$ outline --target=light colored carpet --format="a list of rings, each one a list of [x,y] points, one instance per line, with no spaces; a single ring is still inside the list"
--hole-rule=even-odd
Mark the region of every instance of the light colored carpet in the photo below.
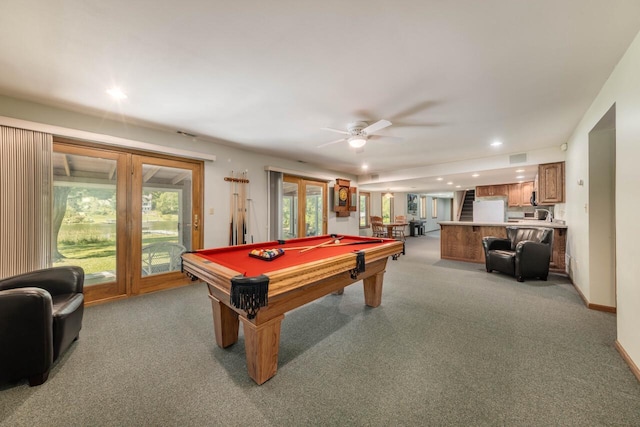
[[[425,237],[407,238],[407,255],[388,263],[381,308],[364,307],[361,283],[350,285],[342,296],[330,295],[287,314],[282,326],[278,375],[259,387],[246,374],[242,329],[239,342],[227,350],[218,348],[214,341],[210,306],[205,285],[200,284],[88,308],[80,338],[56,365],[46,383],[33,389],[25,383],[0,385],[0,426],[248,425],[252,426],[353,425],[448,425],[533,426],[640,425],[640,385],[614,348],[616,316],[587,309],[566,277],[551,275],[548,282],[530,281],[519,283],[509,276],[485,273],[483,265],[440,260],[438,233],[430,233]]]

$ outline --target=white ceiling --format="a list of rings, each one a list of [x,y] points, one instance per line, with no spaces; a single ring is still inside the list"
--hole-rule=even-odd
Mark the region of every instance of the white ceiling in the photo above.
[[[428,0],[270,1],[120,0],[98,1],[3,0],[0,18],[0,94],[103,116],[196,134],[199,140],[210,140],[301,161],[345,173],[391,176],[402,170],[415,170],[401,179],[389,178],[360,188],[423,191],[453,190],[446,181],[465,187],[480,183],[469,177],[473,166],[454,174],[441,167],[431,174],[427,167],[476,159],[483,183],[515,181],[515,167],[484,170],[482,158],[558,147],[566,141],[640,28],[640,1],[636,0]],[[326,127],[344,129],[349,122],[363,120],[372,123],[381,118],[394,123],[382,132],[399,138],[369,140],[363,153],[354,153],[345,142],[317,148],[340,135],[319,129]],[[125,101],[115,102],[104,91],[118,85],[129,95]],[[495,150],[488,145],[497,138],[504,144]],[[536,168],[530,167],[526,179],[532,179]],[[363,163],[370,165],[366,173],[360,169]]]

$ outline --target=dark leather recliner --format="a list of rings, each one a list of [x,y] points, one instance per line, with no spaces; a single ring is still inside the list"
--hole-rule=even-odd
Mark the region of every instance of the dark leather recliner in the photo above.
[[[515,276],[518,282],[523,282],[525,278],[539,278],[547,281],[552,250],[553,238],[553,228],[525,227],[507,227],[507,239],[492,237],[483,237],[483,244],[487,272],[497,271]]]
[[[84,297],[83,293],[84,272],[81,267],[57,267],[35,271],[0,280],[0,380],[14,381],[27,377],[31,386],[40,385],[47,380],[52,363],[78,338],[82,323],[84,308]]]

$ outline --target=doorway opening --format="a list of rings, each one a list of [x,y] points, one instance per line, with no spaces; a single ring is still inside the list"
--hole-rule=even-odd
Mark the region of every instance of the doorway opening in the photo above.
[[[616,302],[616,220],[615,189],[616,163],[615,159],[616,151],[616,109],[614,104],[589,133],[589,190],[588,194],[589,226],[589,307],[615,312]]]

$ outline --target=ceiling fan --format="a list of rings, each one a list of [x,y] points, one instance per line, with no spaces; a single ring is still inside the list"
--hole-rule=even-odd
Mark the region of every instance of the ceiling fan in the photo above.
[[[322,128],[322,130],[326,130],[347,135],[346,137],[319,145],[318,148],[345,141],[347,141],[351,147],[362,150],[367,141],[370,136],[376,136],[375,132],[392,125],[391,121],[385,120],[380,120],[370,125],[361,121],[349,123],[346,130],[341,130],[330,128]]]

